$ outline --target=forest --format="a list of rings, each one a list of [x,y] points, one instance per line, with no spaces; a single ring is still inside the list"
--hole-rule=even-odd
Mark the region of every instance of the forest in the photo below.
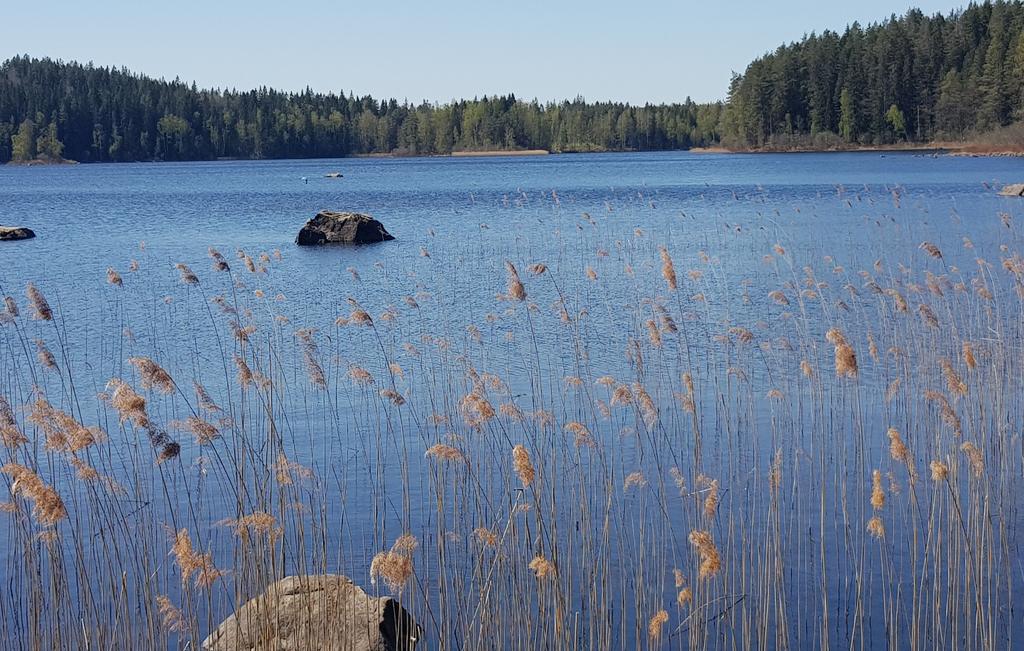
[[[946,16],[927,16],[917,9],[866,28],[854,23],[841,34],[829,31],[811,35],[752,62],[743,74],[734,76],[719,129],[726,145],[739,148],[782,147],[802,144],[823,147],[853,143],[875,145],[902,142],[962,141],[1024,119],[1024,4],[1018,1],[975,4]]]
[[[635,106],[626,103],[588,102],[583,98],[558,102],[526,101],[511,94],[438,104],[307,90],[295,94],[264,88],[247,91],[197,88],[195,84],[152,78],[126,70],[19,55],[0,64],[0,163],[40,160],[94,162],[337,157],[366,154],[434,155],[462,151],[540,149],[558,152],[673,150],[722,145],[735,149],[833,148],[968,140],[1024,120],[1024,3],[1017,1],[974,4],[946,15],[927,16],[917,9],[865,27],[855,23],[842,32],[812,33],[751,62],[742,74],[734,74],[726,101],[700,104],[689,100],[671,104]]]
[[[523,101],[512,95],[455,101],[441,105],[316,92],[286,93],[267,88],[243,92],[231,90],[202,90],[179,81],[156,80],[123,70],[17,56],[0,66],[0,161],[68,158],[83,162],[339,157],[360,154],[447,154],[453,151],[540,149],[555,151],[656,150],[684,149],[718,142],[721,104],[698,105],[688,100],[679,104],[636,107],[619,103],[587,103],[583,99],[545,104]]]

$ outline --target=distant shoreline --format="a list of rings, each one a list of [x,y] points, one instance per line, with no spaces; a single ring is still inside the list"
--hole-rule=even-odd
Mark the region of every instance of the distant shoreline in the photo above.
[[[973,143],[932,142],[923,144],[869,145],[862,146],[818,148],[808,147],[772,147],[735,149],[721,146],[707,147],[696,147],[678,150],[632,150],[552,151],[541,149],[507,150],[456,151],[446,154],[419,154],[408,152],[350,154],[346,156],[326,158],[276,158],[256,159],[225,157],[213,159],[200,159],[173,161],[120,161],[125,162],[146,163],[229,162],[234,161],[283,160],[304,161],[358,159],[362,158],[381,159],[451,158],[469,159],[477,158],[558,156],[585,153],[596,154],[649,153],[685,152],[702,155],[739,154],[800,154],[823,153],[913,153],[923,155],[981,158],[1012,157],[1024,157],[1024,148],[1010,148]],[[88,163],[66,159],[57,160],[35,159],[30,161],[10,161],[0,166],[21,167],[46,167],[85,164],[120,164],[116,163]]]
[[[920,144],[910,143],[887,145],[862,145],[846,147],[829,147],[825,148],[803,147],[769,147],[745,149],[734,149],[723,147],[693,148],[687,151],[699,154],[794,154],[817,153],[907,153],[943,155],[962,157],[1024,157],[1024,149],[1009,147],[992,146],[978,143],[964,143],[933,142]]]

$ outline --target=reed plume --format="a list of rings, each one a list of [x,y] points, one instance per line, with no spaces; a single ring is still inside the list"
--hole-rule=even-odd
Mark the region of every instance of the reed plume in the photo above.
[[[668,251],[665,247],[660,247],[659,252],[662,262],[661,272],[670,290],[677,290],[677,276],[672,259]]]
[[[544,579],[550,577],[554,577],[556,573],[554,564],[543,556],[541,555],[536,555],[530,562],[528,565],[529,569],[533,571],[537,579]]]
[[[177,263],[174,268],[179,271],[182,282],[188,285],[195,285],[199,284],[199,279],[191,269],[189,266],[183,263]]]
[[[842,332],[834,327],[826,332],[826,338],[834,347],[834,359],[836,375],[840,377],[856,378],[858,374],[858,369],[856,357],[853,349],[849,344]]]
[[[174,558],[179,568],[183,587],[187,585],[191,577],[195,574],[195,585],[199,587],[208,588],[225,573],[214,566],[211,552],[201,553],[195,551],[188,530],[183,528],[176,532],[171,550],[171,554]]]
[[[662,609],[657,612],[649,621],[648,626],[648,635],[652,641],[659,641],[661,638],[663,626],[667,623],[669,616],[666,610]]]
[[[877,511],[882,510],[885,505],[886,497],[882,485],[882,476],[880,471],[876,469],[872,474],[872,491],[870,501],[873,509]]]
[[[30,468],[16,463],[8,463],[0,468],[0,472],[12,477],[11,492],[12,496],[22,496],[33,504],[32,513],[38,523],[47,527],[54,526],[68,516],[66,508],[59,494],[50,486],[43,482],[41,478]]]
[[[515,471],[521,482],[524,488],[529,488],[535,477],[535,470],[528,452],[523,445],[519,444],[513,447],[513,464]]]
[[[46,299],[43,295],[33,283],[28,283],[26,290],[26,294],[33,312],[31,317],[36,320],[53,321],[53,313]],[[10,302],[7,307],[10,308]]]
[[[375,583],[378,578],[382,579],[386,586],[393,592],[400,592],[413,573],[413,566],[411,554],[416,548],[416,540],[407,534],[398,539],[390,551],[382,552],[375,555],[371,562],[370,569],[371,583]]]
[[[507,290],[507,295],[509,299],[521,302],[526,299],[526,292],[516,268],[511,261],[505,261],[505,267],[508,275]]]
[[[699,572],[699,579],[706,579],[714,577],[721,569],[721,559],[710,532],[699,530],[693,530],[689,535],[689,541],[695,548],[700,559]]]
[[[176,386],[172,378],[164,369],[151,359],[147,357],[133,357],[128,359],[129,363],[136,367],[139,373],[141,386],[146,390],[154,389],[165,394],[170,394],[174,392]]]
[[[455,462],[464,462],[465,458],[462,452],[456,448],[442,443],[437,443],[427,449],[426,456],[435,458],[442,461]]]
[[[867,525],[867,531],[874,537],[878,539],[883,539],[885,535],[885,530],[884,525],[880,517],[876,515],[870,518]]]

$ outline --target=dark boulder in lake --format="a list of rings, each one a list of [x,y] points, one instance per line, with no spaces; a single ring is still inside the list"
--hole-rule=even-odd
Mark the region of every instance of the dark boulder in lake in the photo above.
[[[0,241],[10,241],[30,239],[35,237],[35,233],[30,229],[22,227],[6,227],[0,226]]]
[[[381,242],[395,239],[379,221],[365,214],[344,212],[321,211],[302,228],[296,239],[297,245],[315,245],[329,243],[351,243],[360,244]]]
[[[207,651],[249,651],[253,649],[302,650],[317,649],[343,651],[412,651],[422,636],[422,629],[399,603],[389,597],[372,597],[343,575],[316,575],[312,576],[291,576],[271,584],[263,594],[245,603],[205,639],[202,648]]]
[[[1000,193],[1001,196],[1024,197],[1024,184],[1012,184],[1004,187]]]

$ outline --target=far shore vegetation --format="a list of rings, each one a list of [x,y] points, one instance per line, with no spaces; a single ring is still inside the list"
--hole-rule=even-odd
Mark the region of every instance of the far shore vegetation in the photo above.
[[[725,102],[642,105],[577,99],[546,103],[507,95],[458,100],[442,104],[317,92],[286,93],[264,87],[248,91],[205,89],[179,81],[156,80],[127,70],[20,56],[0,64],[0,162],[97,162],[241,159],[322,158],[364,155],[438,155],[545,150],[554,153],[721,148],[732,151],[826,151],[871,148],[935,147],[983,154],[1024,153],[1024,2],[973,3],[966,9],[928,16],[917,9],[865,27],[854,22],[842,34],[827,30],[783,46],[754,61],[733,78]]]

